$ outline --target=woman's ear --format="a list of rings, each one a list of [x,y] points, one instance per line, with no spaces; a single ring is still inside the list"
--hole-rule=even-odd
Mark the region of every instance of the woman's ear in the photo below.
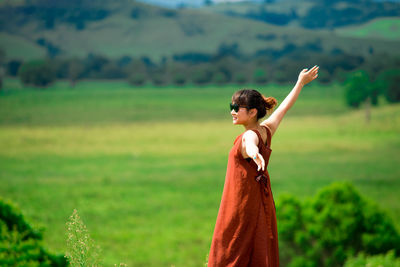
[[[255,117],[257,116],[257,112],[258,112],[256,108],[253,108],[249,110],[249,113],[250,117],[256,116]]]

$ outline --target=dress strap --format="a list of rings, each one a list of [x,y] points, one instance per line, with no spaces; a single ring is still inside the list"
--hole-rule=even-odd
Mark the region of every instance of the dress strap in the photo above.
[[[261,134],[258,130],[251,130],[254,131],[256,133],[260,141],[259,142],[259,146],[261,142],[262,144],[263,140]]]
[[[266,128],[267,136],[266,144],[269,148],[271,145],[272,134],[268,126],[264,125],[261,125]]]

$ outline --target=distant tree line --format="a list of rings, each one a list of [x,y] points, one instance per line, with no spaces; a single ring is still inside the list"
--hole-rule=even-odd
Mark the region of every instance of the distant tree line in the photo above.
[[[336,80],[342,81],[346,80],[346,73],[362,69],[370,74],[371,81],[375,81],[383,72],[400,68],[400,57],[395,57],[382,54],[372,54],[367,57],[349,54],[337,48],[328,53],[323,51],[320,42],[316,41],[299,46],[288,44],[281,49],[270,49],[260,50],[251,55],[243,54],[237,44],[221,44],[216,53],[212,54],[191,52],[176,54],[170,57],[165,57],[157,62],[148,57],[134,57],[126,56],[115,59],[111,59],[99,54],[90,54],[83,58],[71,58],[67,59],[58,57],[26,62],[16,60],[0,63],[8,76],[19,76],[23,83],[41,87],[45,87],[58,79],[69,79],[72,86],[81,79],[125,79],[135,86],[141,86],[145,84],[181,86],[187,84],[203,85],[208,84],[244,84],[252,83],[263,84],[271,82],[280,83],[292,82],[296,80],[300,69],[304,67],[310,67],[317,64],[321,67],[319,81],[323,83],[329,83]],[[387,75],[387,80],[393,80],[395,75]],[[273,36],[260,36],[260,38],[273,38]],[[396,94],[391,92],[393,99],[397,99]],[[51,45],[44,41],[44,44]]]

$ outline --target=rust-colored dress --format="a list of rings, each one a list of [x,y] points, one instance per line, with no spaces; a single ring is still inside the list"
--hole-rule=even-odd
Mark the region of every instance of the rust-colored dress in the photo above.
[[[257,172],[257,164],[252,160],[248,160],[244,159],[241,153],[242,133],[234,140],[234,145],[229,154],[225,183],[217,219],[212,240],[208,261],[208,267],[228,267],[232,266],[243,267],[249,266],[260,267],[274,267],[279,266],[279,257],[277,228],[275,206],[271,189],[269,176],[267,168],[271,151],[270,147],[271,141],[271,133],[268,127],[262,126],[266,129],[267,135],[267,145],[263,143],[260,133],[256,130],[253,131],[258,135],[259,141],[258,148],[265,161],[265,170]]]

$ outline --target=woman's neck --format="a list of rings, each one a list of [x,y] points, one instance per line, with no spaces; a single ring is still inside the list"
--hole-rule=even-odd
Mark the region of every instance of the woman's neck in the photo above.
[[[258,121],[251,121],[253,122],[249,122],[248,124],[243,124],[243,126],[244,126],[246,130],[255,129],[259,129],[260,125]]]

